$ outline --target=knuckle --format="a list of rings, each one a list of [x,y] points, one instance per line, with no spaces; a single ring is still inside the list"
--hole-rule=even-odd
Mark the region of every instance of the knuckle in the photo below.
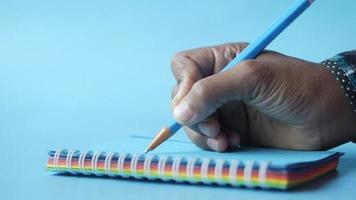
[[[236,43],[232,43],[232,44],[237,50],[237,52],[242,52],[243,50],[244,49],[250,44],[246,42],[238,42]]]
[[[184,129],[186,133],[192,142],[198,147],[205,150],[209,150],[209,148],[206,143],[206,139],[205,136],[201,135],[198,133],[197,133],[190,128],[188,127],[184,127]]]
[[[178,83],[178,84],[184,80],[184,79],[197,80],[200,78],[200,73],[199,69],[192,60],[188,54],[190,54],[186,51],[182,51],[177,53],[173,56],[171,66],[171,70],[173,73]]]
[[[232,59],[236,57],[236,55],[238,52],[237,48],[233,45],[229,44],[229,45],[224,46],[223,55],[224,59],[229,60],[227,61],[231,61]]]
[[[241,66],[246,73],[249,80],[255,82],[264,80],[265,78],[270,76],[272,71],[271,71],[270,67],[266,66],[262,66],[262,64],[255,60],[246,60],[248,61],[243,61],[241,64]]]
[[[174,54],[171,60],[171,66],[174,67],[174,64],[177,63],[181,62],[181,60],[186,58],[186,52],[184,51],[180,51],[182,52],[176,52],[178,53]]]
[[[193,93],[195,97],[199,99],[199,101],[200,101],[204,102],[208,100],[210,95],[212,92],[212,90],[209,83],[208,82],[204,80],[200,80],[193,85],[192,90]]]

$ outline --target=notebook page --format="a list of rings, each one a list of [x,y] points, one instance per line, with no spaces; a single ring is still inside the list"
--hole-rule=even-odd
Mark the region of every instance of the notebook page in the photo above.
[[[263,161],[267,161],[271,163],[275,166],[283,167],[292,164],[310,162],[319,160],[335,154],[335,152],[327,151],[296,151],[262,148],[244,148],[234,152],[227,152],[221,153],[201,150],[189,141],[170,139],[148,154],[155,155],[181,157],[193,157],[228,160],[237,160],[244,161],[251,160],[259,162]],[[123,137],[108,143],[91,148],[88,150],[111,152],[119,152],[137,154],[141,154],[150,142],[152,138],[128,137]]]

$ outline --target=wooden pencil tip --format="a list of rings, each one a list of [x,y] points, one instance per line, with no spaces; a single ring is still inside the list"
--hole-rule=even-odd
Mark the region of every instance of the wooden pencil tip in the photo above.
[[[168,128],[163,128],[155,137],[144,152],[144,154],[148,153],[148,152],[153,150],[162,143],[170,137],[173,135],[170,133],[170,129]]]

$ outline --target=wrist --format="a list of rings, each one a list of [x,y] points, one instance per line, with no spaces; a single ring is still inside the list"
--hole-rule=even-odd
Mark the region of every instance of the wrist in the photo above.
[[[334,59],[340,57],[335,57],[332,59],[327,60],[322,63],[323,79],[323,83],[322,83],[325,87],[324,98],[331,100],[333,102],[325,109],[331,109],[331,113],[332,115],[326,127],[328,127],[326,137],[328,138],[332,138],[332,141],[328,141],[328,139],[326,139],[327,143],[336,145],[351,141],[356,141],[356,98],[355,89],[352,84],[352,80],[342,71],[342,65],[340,60]]]

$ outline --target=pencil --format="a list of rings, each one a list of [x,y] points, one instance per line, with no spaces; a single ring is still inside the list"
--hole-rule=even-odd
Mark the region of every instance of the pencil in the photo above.
[[[249,59],[253,59],[265,49],[267,45],[271,42],[287,27],[302,13],[312,4],[314,0],[296,0],[293,4],[264,31],[255,41],[251,43],[235,58],[222,70],[227,70],[235,66],[244,60]],[[144,152],[145,153],[151,151],[176,133],[182,126],[176,122],[171,125],[171,126],[163,128],[155,137]]]

